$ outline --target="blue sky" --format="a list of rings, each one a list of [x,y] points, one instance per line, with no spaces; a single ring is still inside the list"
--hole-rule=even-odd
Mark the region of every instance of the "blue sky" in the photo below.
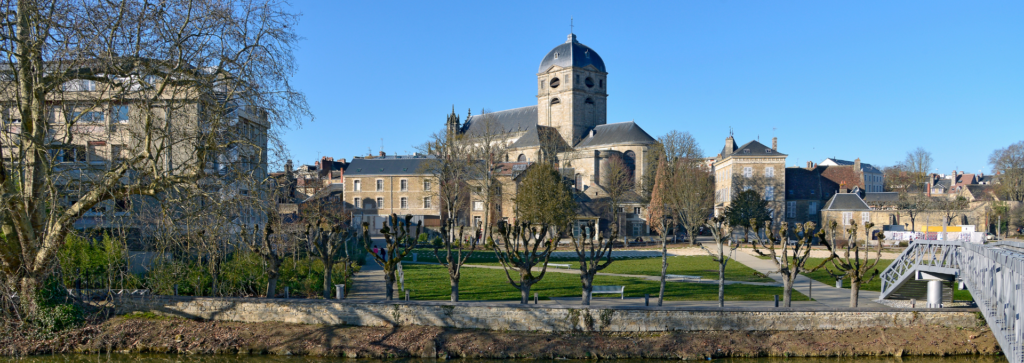
[[[708,155],[719,152],[732,126],[739,144],[759,138],[766,145],[776,135],[789,166],[835,157],[886,166],[903,159],[907,151],[922,146],[934,155],[936,172],[991,170],[987,160],[992,151],[1024,139],[1024,1],[889,1],[883,2],[791,1],[680,1],[662,2],[476,1],[470,2],[300,1],[292,3],[292,10],[303,14],[297,32],[305,38],[296,53],[299,69],[292,83],[306,94],[315,119],[287,132],[284,138],[296,163],[312,163],[321,155],[347,159],[383,149],[390,154],[411,152],[442,126],[453,105],[464,118],[468,108],[494,111],[536,104],[536,70],[545,53],[566,40],[572,16],[578,40],[598,51],[608,68],[608,123],[634,120],[655,138],[673,129],[693,133]]]

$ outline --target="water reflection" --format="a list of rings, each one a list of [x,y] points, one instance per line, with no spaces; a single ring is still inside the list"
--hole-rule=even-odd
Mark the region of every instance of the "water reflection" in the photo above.
[[[527,360],[516,359],[502,360],[464,360],[454,359],[444,360],[417,358],[399,359],[357,359],[310,357],[226,355],[216,356],[207,355],[132,354],[104,354],[100,355],[54,355],[19,358],[0,358],[0,363],[115,363],[135,362],[156,363],[233,363],[237,362],[258,363],[323,363],[336,362],[359,363],[514,363],[523,363]],[[933,357],[860,357],[792,358],[733,358],[713,360],[713,363],[882,363],[1006,363],[1006,357],[993,355],[985,356],[965,355],[961,356]],[[539,360],[528,360],[532,363],[548,362],[567,363],[595,363],[594,360]],[[669,360],[637,359],[616,359],[608,362],[627,363],[660,362]]]

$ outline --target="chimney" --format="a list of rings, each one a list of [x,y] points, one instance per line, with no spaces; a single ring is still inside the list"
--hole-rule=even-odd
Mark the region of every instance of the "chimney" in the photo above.
[[[854,167],[855,171],[860,172],[861,170],[861,161],[858,157],[854,162]]]
[[[386,157],[386,153],[384,151],[380,151],[379,154],[380,157],[382,158]]]
[[[807,169],[811,169],[815,168],[813,166],[813,162],[811,161],[807,161],[806,166]]]
[[[773,137],[772,140],[772,150],[777,151],[777,137]]]
[[[728,136],[726,140],[725,145],[725,152],[730,155],[733,151],[735,147],[734,142],[734,140],[732,136]],[[723,155],[723,157],[727,156],[728,155]]]
[[[932,183],[930,182],[928,183],[927,184],[927,196],[930,198],[932,195],[931,191],[932,187],[931,188]]]
[[[347,162],[346,158],[340,158],[340,163],[343,164],[347,164]]]
[[[291,173],[293,170],[293,164],[292,160],[288,159],[285,164],[285,172],[287,173]]]

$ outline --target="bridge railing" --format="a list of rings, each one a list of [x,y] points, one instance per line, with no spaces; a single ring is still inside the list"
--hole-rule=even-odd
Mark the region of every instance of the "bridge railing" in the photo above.
[[[923,269],[938,272],[942,272],[947,269],[958,269],[957,249],[965,243],[958,241],[915,240],[880,274],[881,286],[880,300],[888,297],[900,284],[901,280],[913,279],[912,272]]]
[[[1001,242],[987,245],[966,243],[959,254],[961,278],[970,291],[975,301],[1000,344],[1009,363],[1024,363],[1024,334],[1021,315],[1024,311],[1018,304],[1024,302],[1024,243],[1014,242]]]

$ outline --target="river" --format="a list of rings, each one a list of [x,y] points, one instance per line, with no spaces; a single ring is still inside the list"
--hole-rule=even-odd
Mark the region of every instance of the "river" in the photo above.
[[[0,362],[35,363],[119,363],[134,362],[171,363],[232,363],[236,362],[269,363],[317,363],[340,362],[363,363],[455,363],[460,362],[471,363],[524,363],[526,360],[463,360],[457,359],[445,360],[416,358],[384,360],[310,357],[277,356],[212,355],[128,354],[70,355],[51,355],[20,358],[0,358]],[[798,358],[734,358],[711,360],[715,363],[882,363],[1006,363],[1006,357],[993,355],[983,356],[965,355],[961,356],[931,357],[858,357]],[[651,361],[668,362],[668,360],[628,359],[608,360],[618,363],[638,363]],[[566,363],[593,363],[594,360],[571,361],[567,360],[551,360],[551,362]],[[547,360],[529,360],[530,363],[539,363]]]

